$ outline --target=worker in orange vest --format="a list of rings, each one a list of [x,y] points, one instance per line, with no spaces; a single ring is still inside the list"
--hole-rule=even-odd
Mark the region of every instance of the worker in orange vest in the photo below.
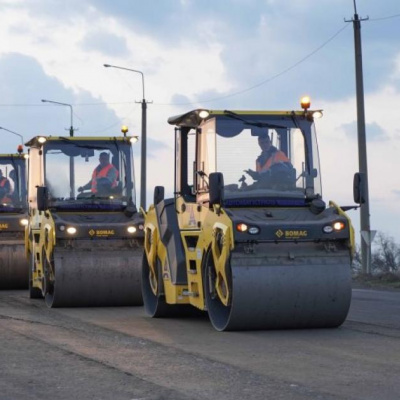
[[[2,170],[0,168],[0,202],[3,203],[10,203],[11,201],[10,197],[9,196],[11,192],[11,185],[9,179],[6,178],[3,174]]]
[[[99,164],[94,170],[92,174],[92,179],[86,184],[78,188],[79,192],[90,189],[93,194],[102,193],[106,192],[110,193],[113,189],[117,187],[119,173],[116,167],[110,163],[110,155],[106,152],[101,152],[99,158]]]
[[[269,171],[271,167],[278,164],[282,164],[291,169],[291,165],[290,161],[284,152],[283,152],[272,145],[271,140],[268,134],[258,136],[258,143],[262,151],[258,157],[256,161],[256,171],[250,169],[244,171],[247,173],[255,180],[259,180],[262,176],[262,174]]]

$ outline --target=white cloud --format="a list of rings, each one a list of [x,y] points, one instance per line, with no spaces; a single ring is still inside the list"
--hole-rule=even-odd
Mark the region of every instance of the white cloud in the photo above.
[[[74,93],[83,102],[105,101],[110,106],[122,123],[128,125],[132,134],[140,134],[141,122],[140,104],[134,102],[143,98],[140,74],[102,67],[107,63],[140,70],[145,73],[146,99],[155,101],[148,105],[148,128],[149,146],[161,142],[169,148],[157,148],[157,158],[148,159],[148,186],[150,193],[155,185],[165,185],[171,195],[173,184],[173,127],[167,124],[167,118],[197,106],[175,106],[168,103],[188,102],[211,93],[213,97],[249,87],[291,66],[322,43],[340,27],[344,17],[351,17],[353,6],[344,0],[336,2],[286,1],[265,0],[257,2],[234,1],[231,8],[219,6],[209,10],[191,0],[179,1],[188,14],[176,15],[154,15],[164,28],[166,39],[154,25],[150,16],[158,11],[148,10],[139,17],[150,17],[139,27],[118,13],[124,7],[117,1],[104,9],[116,12],[103,13],[93,6],[70,1],[60,9],[57,1],[35,2],[3,0],[0,18],[1,55],[12,52],[34,57],[59,87],[56,93],[61,93],[64,84],[66,97]],[[258,89],[234,98],[225,98],[216,104],[231,109],[233,104],[240,108],[288,108],[297,103],[297,98],[307,90],[315,92],[314,106],[325,108],[325,117],[317,122],[325,196],[343,204],[352,204],[352,176],[358,169],[357,142],[346,134],[346,126],[353,126],[356,116],[356,102],[349,84],[354,77],[352,31],[349,29],[297,68]],[[400,218],[397,202],[400,185],[398,176],[399,164],[400,130],[398,120],[399,92],[397,88],[400,76],[400,56],[397,48],[390,47],[378,23],[362,31],[367,34],[364,49],[369,50],[368,31],[374,32],[374,61],[364,58],[366,70],[384,64],[380,71],[372,70],[366,83],[373,82],[375,89],[366,84],[366,125],[384,132],[387,140],[368,142],[368,160],[370,176],[371,218],[374,227],[399,237],[400,229],[392,221]],[[79,133],[87,132],[104,134],[118,130],[114,112],[104,113],[104,107],[92,107],[80,127]],[[89,51],[81,45],[94,32],[100,32],[119,39],[120,51],[106,57],[99,51]],[[369,1],[363,4],[363,14],[378,9],[385,16],[382,5]],[[47,92],[36,89],[37,101],[46,96]],[[51,122],[64,128],[65,123],[55,118]],[[381,57],[379,43],[384,43],[385,57]],[[77,117],[86,106],[75,106]],[[91,43],[96,47],[104,44],[93,39]],[[136,162],[137,176],[140,175],[138,158]],[[384,74],[389,64],[392,73]],[[32,130],[30,121],[26,121],[27,128]],[[393,19],[392,31],[398,27]],[[193,19],[181,20],[192,14]]]

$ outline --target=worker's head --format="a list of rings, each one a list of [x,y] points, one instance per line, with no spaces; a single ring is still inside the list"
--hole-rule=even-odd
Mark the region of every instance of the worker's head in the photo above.
[[[110,162],[110,157],[108,153],[104,152],[102,152],[101,154],[100,152],[99,161],[101,166],[105,166],[109,164]]]
[[[268,134],[266,133],[267,134],[260,135],[258,138],[258,143],[262,151],[267,151],[270,149],[271,145],[271,140]]]

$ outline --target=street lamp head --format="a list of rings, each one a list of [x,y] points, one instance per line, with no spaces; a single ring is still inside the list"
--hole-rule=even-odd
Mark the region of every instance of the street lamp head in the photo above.
[[[104,67],[110,67],[123,70],[134,72],[140,74],[142,79],[143,97],[143,102],[145,105],[145,92],[144,77],[144,73],[141,71],[129,68],[122,67],[108,64],[103,64]]]
[[[142,82],[143,95],[142,106],[142,136],[141,145],[142,143],[141,150],[141,184],[140,195],[141,199],[140,203],[142,208],[146,208],[146,157],[147,149],[146,138],[147,134],[146,129],[146,109],[145,90],[144,73],[141,71],[133,69],[112,65],[106,64],[102,64],[106,67],[110,67],[114,68],[133,72],[141,74]],[[136,140],[133,138],[129,140]]]
[[[71,116],[71,125],[69,129],[70,135],[71,137],[75,136],[72,134],[74,133],[73,122],[73,109],[72,105],[68,103],[64,103],[51,100],[43,99],[41,101],[46,103],[50,103],[64,106],[68,106],[70,108]]]
[[[21,144],[23,148],[23,146],[24,140],[22,135],[16,132],[3,127],[0,127],[0,130],[4,130],[20,137],[21,141]]]

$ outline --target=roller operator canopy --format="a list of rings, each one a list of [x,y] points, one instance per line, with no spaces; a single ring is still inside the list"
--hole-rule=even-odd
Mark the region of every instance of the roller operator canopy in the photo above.
[[[294,111],[267,111],[237,110],[233,111],[229,110],[214,110],[196,109],[184,114],[171,117],[167,120],[169,124],[181,127],[197,129],[208,120],[215,118],[216,122],[216,130],[220,136],[231,137],[238,135],[244,128],[251,128],[252,136],[259,136],[265,134],[265,128],[282,129],[294,128],[299,126],[312,124],[314,120],[314,115],[321,116],[322,110]]]
[[[38,135],[29,140],[25,145],[29,147],[41,147],[44,143],[48,142],[53,142],[62,141],[67,143],[69,142],[73,143],[78,142],[97,142],[101,143],[112,142],[116,142],[130,144],[132,143],[129,137],[96,137],[88,136],[72,137],[54,136],[50,136]]]

